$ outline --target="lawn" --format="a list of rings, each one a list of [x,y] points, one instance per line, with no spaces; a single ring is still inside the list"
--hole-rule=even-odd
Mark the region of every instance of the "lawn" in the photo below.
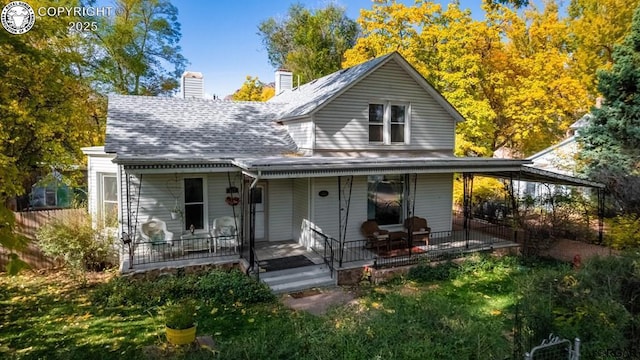
[[[61,272],[0,277],[0,358],[48,359],[175,358],[264,359],[506,359],[513,354],[514,307],[519,298],[518,283],[524,278],[534,276],[539,267],[522,267],[516,258],[493,259],[476,256],[458,265],[448,264],[434,268],[423,265],[408,276],[379,286],[365,285],[352,290],[358,293],[354,304],[333,307],[326,315],[316,316],[287,309],[265,289],[239,272],[213,272],[199,276],[164,277],[156,281],[130,281],[107,274],[92,275],[86,287],[81,287]],[[215,349],[174,348],[166,344],[160,305],[186,297],[198,301],[198,335],[210,334],[216,342]],[[540,265],[546,270],[554,265]]]

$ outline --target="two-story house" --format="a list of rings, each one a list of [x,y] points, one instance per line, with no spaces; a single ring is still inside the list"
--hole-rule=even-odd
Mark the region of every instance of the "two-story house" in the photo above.
[[[328,249],[343,256],[344,250],[365,248],[362,224],[368,220],[376,220],[381,232],[406,231],[406,219],[416,216],[426,219],[432,233],[452,231],[452,194],[454,173],[519,172],[526,160],[453,157],[456,124],[465,119],[396,51],[299,86],[293,88],[290,73],[276,72],[276,96],[267,102],[237,102],[201,99],[200,74],[189,73],[183,79],[183,97],[109,96],[106,146],[85,149],[89,162],[90,211],[98,222],[117,211],[120,230],[133,245],[153,241],[145,230],[150,224],[171,238],[171,252],[161,251],[163,261],[199,253],[212,257],[228,255],[230,249],[214,238],[231,235],[214,233],[216,219],[232,219],[237,225],[238,242],[231,251],[235,256],[254,260],[254,249],[261,244],[288,241],[310,248]],[[125,259],[130,267],[143,261],[144,246],[135,246]]]

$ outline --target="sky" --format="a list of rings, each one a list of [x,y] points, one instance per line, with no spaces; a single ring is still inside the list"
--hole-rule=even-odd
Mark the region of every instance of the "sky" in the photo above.
[[[264,83],[274,82],[274,69],[269,63],[267,53],[258,34],[258,24],[271,17],[284,18],[289,7],[295,3],[300,3],[311,9],[324,8],[330,0],[238,0],[234,1],[208,0],[173,0],[172,2],[178,9],[182,35],[181,42],[182,53],[189,62],[186,69],[203,73],[205,88],[205,92],[209,97],[215,95],[221,98],[234,93],[243,83],[248,75],[257,77]],[[355,20],[359,17],[360,9],[371,9],[372,0],[338,0],[332,2],[346,8],[347,17]],[[480,6],[482,0],[460,0],[461,7],[470,9],[474,17],[481,13]],[[401,1],[413,5],[413,0]],[[437,1],[447,4],[448,0]]]

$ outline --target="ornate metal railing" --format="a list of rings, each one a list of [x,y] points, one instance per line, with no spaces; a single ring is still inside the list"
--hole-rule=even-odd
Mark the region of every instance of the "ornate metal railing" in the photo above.
[[[333,279],[335,268],[334,262],[335,258],[335,254],[334,250],[336,244],[339,245],[339,242],[335,239],[326,235],[323,233],[314,229],[311,229],[314,234],[322,240],[320,242],[321,246],[316,246],[318,245],[318,241],[313,242],[312,250],[322,257],[325,263],[330,271],[330,275]]]
[[[204,258],[210,258],[234,255],[238,255],[238,248],[223,242],[217,242],[215,237],[208,236],[195,234],[197,235],[190,235],[186,238],[159,242],[151,242],[135,241],[131,246],[125,249],[129,254],[129,259],[131,267],[144,264]]]
[[[493,250],[496,245],[507,244],[511,242],[507,234],[503,233],[498,224],[483,231],[474,230],[470,232],[463,230],[457,230],[434,232],[430,233],[428,244],[413,243],[411,247],[397,248],[392,249],[376,254],[374,260],[374,268],[388,267],[401,266],[414,264],[424,260],[439,260],[456,258],[468,253],[472,252]]]

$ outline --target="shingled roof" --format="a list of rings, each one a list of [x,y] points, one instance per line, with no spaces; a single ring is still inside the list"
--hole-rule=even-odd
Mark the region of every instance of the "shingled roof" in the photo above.
[[[281,103],[282,107],[278,114],[280,120],[294,119],[310,115],[319,110],[326,104],[346,91],[375,70],[390,61],[395,61],[406,70],[409,75],[428,93],[458,122],[464,121],[463,117],[422,75],[397,52],[392,52],[387,54],[348,68],[343,69],[290,90],[286,90],[270,99],[270,103]]]
[[[286,90],[270,99],[268,102],[273,103],[280,103],[282,106],[278,114],[280,119],[294,118],[308,115],[337,95],[355,84],[367,74],[371,71],[386,61],[396,53],[390,53],[357,65],[343,69],[290,90]]]
[[[229,159],[241,156],[277,156],[298,151],[297,147],[283,126],[274,121],[281,105],[258,102],[241,102],[163,97],[110,95],[109,100],[105,152],[110,153],[117,153],[116,161],[130,159],[163,160],[196,160]]]

